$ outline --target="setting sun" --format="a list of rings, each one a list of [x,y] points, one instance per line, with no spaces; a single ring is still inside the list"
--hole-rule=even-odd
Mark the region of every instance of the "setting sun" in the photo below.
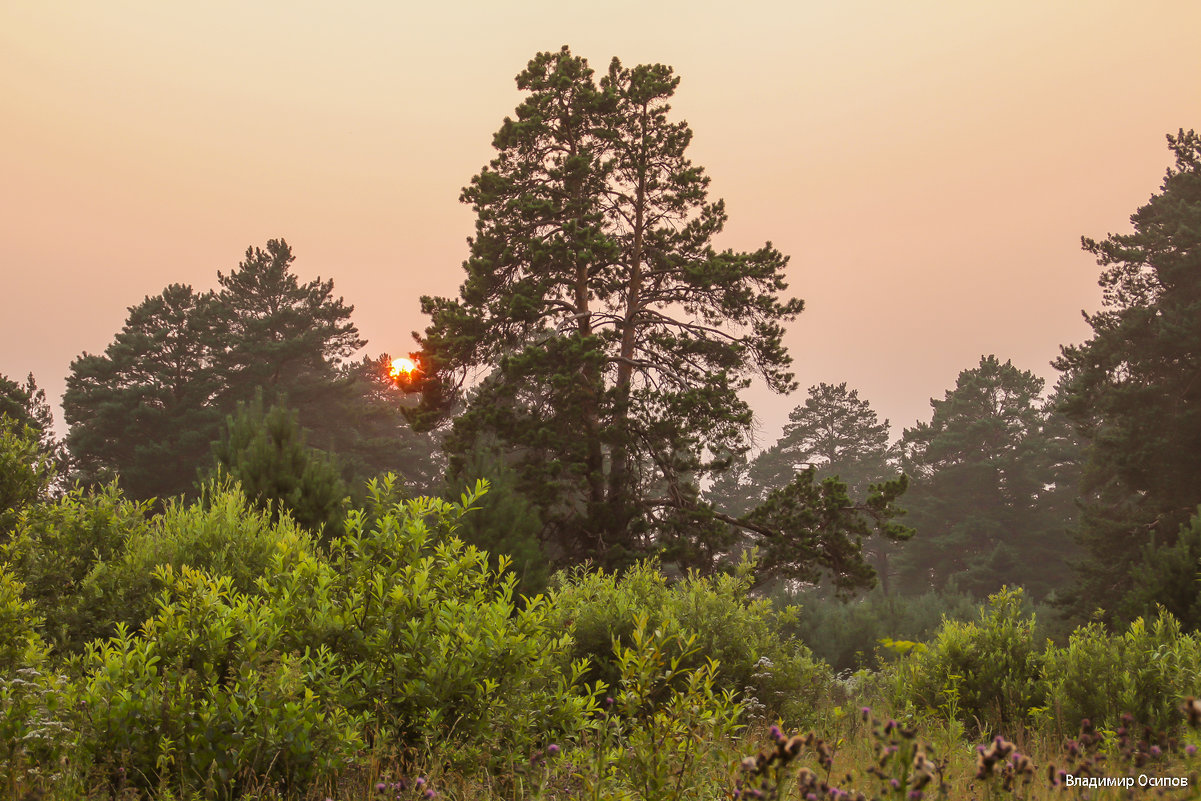
[[[389,373],[394,378],[410,375],[416,368],[416,364],[410,359],[401,357],[392,359]]]

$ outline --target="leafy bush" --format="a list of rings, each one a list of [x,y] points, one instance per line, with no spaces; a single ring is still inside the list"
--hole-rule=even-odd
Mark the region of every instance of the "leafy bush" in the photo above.
[[[1183,698],[1201,689],[1201,636],[1182,633],[1180,623],[1163,609],[1151,623],[1137,618],[1123,635],[1110,635],[1099,622],[1076,629],[1065,648],[1048,648],[1043,661],[1042,684],[1047,706],[1039,711],[1039,716],[1053,720],[1061,732],[1073,732],[1086,717],[1095,725],[1115,728],[1124,713],[1157,730],[1174,730],[1180,723],[1179,707]]]
[[[781,610],[793,605],[800,609],[784,630],[796,636],[838,672],[874,666],[876,653],[885,639],[920,641],[930,638],[945,620],[967,620],[976,616],[978,605],[969,595],[931,592],[916,596],[886,595],[877,590],[855,600],[843,600],[822,592],[811,590],[796,592],[777,590],[772,596],[773,605]]]
[[[307,782],[345,767],[362,744],[359,724],[323,689],[336,682],[337,659],[325,648],[293,653],[285,648],[285,621],[261,599],[236,591],[229,576],[216,577],[185,566],[178,571],[166,566],[156,573],[170,587],[157,598],[158,612],[136,636],[122,626],[113,639],[90,646],[83,663],[88,673],[77,694],[84,715],[83,744],[98,766],[144,787],[168,785],[180,788],[202,788],[206,795],[236,794],[239,783],[251,778],[278,778],[288,783]]]
[[[1009,727],[1024,722],[1032,706],[1039,700],[1037,688],[1042,654],[1036,649],[1035,616],[1023,616],[1021,590],[1005,588],[989,597],[987,605],[981,608],[979,622],[946,621],[926,646],[914,648],[896,666],[895,681],[897,701],[924,709],[935,710],[982,730]]]
[[[284,541],[278,544],[269,574],[260,585],[279,615],[293,624],[294,648],[328,646],[346,666],[348,680],[342,697],[349,710],[369,715],[376,733],[410,746],[442,742],[459,750],[459,758],[476,760],[483,754],[504,765],[551,734],[576,731],[594,708],[594,698],[579,686],[585,665],[571,662],[571,636],[565,634],[544,598],[535,598],[519,609],[514,600],[514,575],[489,569],[489,555],[453,536],[462,516],[487,489],[483,481],[457,505],[428,497],[385,505],[388,482],[370,484],[372,515],[353,510],[347,518],[344,535],[332,542],[329,564]]]
[[[723,796],[727,777],[713,767],[726,759],[725,740],[743,728],[738,721],[743,710],[732,691],[716,689],[719,664],[709,660],[691,669],[682,665],[695,651],[696,634],[686,637],[648,628],[647,614],[636,615],[628,647],[613,641],[613,656],[620,677],[595,724],[584,738],[582,754],[574,758],[582,762],[583,797],[596,799],[618,797],[661,801]],[[622,787],[623,795],[614,795],[614,785]]]
[[[238,486],[212,481],[204,486],[200,500],[189,504],[175,500],[147,527],[135,528],[127,538],[124,551],[111,562],[98,562],[82,585],[83,603],[92,616],[87,629],[100,637],[112,634],[118,622],[134,630],[155,612],[155,598],[163,588],[155,568],[168,565],[177,571],[186,565],[229,578],[233,589],[246,593],[255,593],[280,539],[296,535],[309,539],[286,514],[273,521],[271,513],[255,508]]]
[[[106,628],[106,621],[97,619],[93,600],[84,596],[82,586],[89,573],[99,564],[113,561],[124,553],[127,538],[144,537],[150,528],[146,518],[151,504],[128,502],[113,483],[94,492],[77,489],[54,501],[37,504],[26,510],[11,541],[0,549],[0,554],[25,585],[25,594],[44,621],[44,632],[52,645],[66,652],[82,652],[84,644]]]
[[[63,720],[60,689],[63,682],[48,669],[48,649],[37,632],[40,621],[34,613],[33,605],[21,597],[23,587],[4,566],[0,564],[0,782],[0,786],[12,786],[18,776],[37,770],[37,766],[53,765],[71,743],[70,730]]]
[[[736,574],[701,577],[693,574],[671,586],[652,560],[635,566],[621,575],[581,569],[557,576],[551,599],[551,612],[558,625],[575,633],[574,655],[591,660],[589,676],[614,687],[620,680],[621,668],[613,656],[614,642],[629,647],[638,620],[645,616],[650,628],[694,643],[681,665],[696,670],[708,660],[718,663],[717,687],[745,694],[751,707],[761,705],[765,714],[796,721],[809,714],[828,685],[829,668],[813,659],[810,650],[799,640],[779,634],[783,615],[775,613],[768,601],[749,598],[751,564],[745,562]]]

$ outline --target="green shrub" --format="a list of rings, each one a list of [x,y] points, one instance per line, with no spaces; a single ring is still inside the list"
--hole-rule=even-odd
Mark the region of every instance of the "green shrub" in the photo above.
[[[681,664],[695,670],[711,659],[720,665],[716,686],[742,694],[752,709],[759,705],[763,714],[798,721],[810,714],[829,684],[829,672],[799,640],[781,634],[782,615],[775,613],[768,601],[749,597],[751,565],[745,562],[736,574],[707,577],[691,575],[671,586],[653,561],[638,564],[621,575],[581,569],[556,577],[557,585],[551,594],[551,611],[556,624],[575,633],[575,656],[591,660],[590,677],[614,687],[620,680],[621,670],[613,655],[613,642],[629,647],[638,620],[645,615],[651,628],[694,643],[694,649]]]
[[[572,755],[583,782],[581,797],[592,799],[627,798],[663,801],[724,796],[729,781],[725,771],[716,768],[729,760],[725,742],[742,728],[739,719],[743,710],[731,690],[717,690],[718,664],[707,659],[693,669],[682,666],[696,651],[696,634],[686,638],[650,629],[646,613],[636,615],[628,647],[615,640],[612,644],[614,661],[619,669],[619,679],[596,722],[583,739],[581,753]]]
[[[134,529],[127,538],[124,551],[112,561],[99,561],[82,584],[82,602],[92,618],[85,624],[95,636],[110,636],[119,622],[134,631],[155,612],[155,599],[164,586],[155,575],[158,566],[170,566],[177,571],[185,565],[229,578],[234,589],[244,593],[257,593],[259,578],[264,574],[280,539],[294,534],[308,538],[285,513],[275,521],[269,512],[255,508],[238,486],[213,481],[203,487],[201,498],[193,503],[172,500],[162,514],[154,518],[148,527]]]
[[[457,505],[428,497],[385,505],[388,482],[370,484],[372,515],[353,510],[347,517],[344,535],[332,542],[329,564],[285,541],[279,545],[262,588],[279,615],[293,624],[294,647],[325,645],[338,655],[348,673],[343,700],[353,712],[370,715],[375,731],[408,747],[438,743],[454,759],[477,761],[483,755],[505,766],[547,737],[579,730],[594,707],[594,698],[579,686],[584,665],[571,663],[571,638],[552,616],[546,599],[538,597],[519,608],[514,599],[515,576],[489,568],[489,555],[453,536],[460,519],[487,488],[483,481]]]
[[[61,651],[81,653],[86,643],[107,628],[104,621],[97,619],[93,600],[82,595],[83,582],[96,565],[113,561],[123,555],[127,538],[144,537],[150,528],[147,520],[150,504],[127,501],[114,483],[95,491],[75,489],[55,501],[37,504],[26,510],[11,541],[0,549],[0,554],[25,585],[25,594],[44,621],[43,631],[51,644]]]
[[[1138,721],[1159,730],[1176,729],[1180,723],[1179,707],[1183,698],[1201,691],[1201,636],[1182,633],[1180,623],[1163,609],[1152,623],[1137,618],[1123,635],[1110,635],[1099,622],[1076,629],[1065,648],[1048,648],[1043,661],[1042,685],[1047,707],[1039,710],[1039,717],[1054,721],[1059,732],[1073,733],[1085,717],[1100,727],[1116,728],[1122,714],[1130,714]]]
[[[773,606],[781,610],[794,605],[800,608],[784,631],[795,635],[836,671],[840,672],[876,666],[876,653],[885,639],[922,641],[931,638],[944,620],[968,620],[977,616],[978,603],[966,594],[931,592],[916,596],[886,595],[877,590],[853,600],[843,600],[817,590],[794,592],[778,590],[771,595]]]
[[[50,671],[47,656],[48,649],[37,632],[40,621],[36,616],[32,604],[22,598],[22,584],[13,577],[5,565],[0,564],[0,788],[12,788],[19,778],[26,783],[37,780],[39,767],[54,766],[60,755],[69,750],[73,740],[69,726],[65,723],[62,704],[62,680]]]
[[[264,600],[238,592],[228,576],[217,577],[186,566],[177,571],[167,565],[157,571],[159,580],[170,587],[157,598],[158,612],[137,635],[120,626],[114,639],[90,645],[83,664],[88,673],[77,693],[84,717],[83,744],[99,768],[145,788],[160,786],[202,791],[206,796],[235,795],[246,780],[278,779],[290,784],[307,783],[344,768],[362,745],[359,721],[351,716],[323,689],[336,683],[337,659],[326,649],[289,652],[283,633],[286,624]]]
[[[1034,615],[1023,616],[1021,590],[1005,588],[989,597],[987,605],[981,608],[979,622],[945,621],[929,644],[912,649],[896,666],[895,681],[897,701],[922,709],[934,710],[981,730],[994,730],[1024,723],[1032,706],[1039,701],[1038,688],[1041,654],[1036,647]]]

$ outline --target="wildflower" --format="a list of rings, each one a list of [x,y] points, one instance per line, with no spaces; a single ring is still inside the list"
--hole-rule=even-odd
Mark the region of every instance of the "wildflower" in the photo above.
[[[1190,757],[1195,756],[1197,752],[1197,746],[1190,744],[1186,746],[1185,751],[1186,755]]]
[[[770,730],[770,735],[774,741],[779,742],[783,737],[782,731],[780,729],[777,725],[773,725]]]
[[[551,743],[547,748],[547,754],[552,757],[559,755],[560,750],[559,745]]]
[[[864,721],[869,720],[871,715],[871,708],[868,706],[864,706],[860,708],[860,713]]]
[[[378,782],[375,786],[375,790],[378,792],[384,792],[386,789],[386,784],[383,782]]]

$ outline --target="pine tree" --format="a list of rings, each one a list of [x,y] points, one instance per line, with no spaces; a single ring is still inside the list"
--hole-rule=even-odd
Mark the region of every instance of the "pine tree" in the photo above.
[[[282,511],[287,511],[298,524],[329,539],[340,531],[348,493],[336,463],[327,454],[307,446],[296,412],[281,404],[274,404],[264,410],[263,392],[259,392],[250,403],[239,403],[237,412],[227,417],[224,435],[212,448],[219,474],[226,475],[240,483],[245,494],[263,508],[270,508],[275,520]]]
[[[1064,348],[1055,366],[1064,373],[1060,385],[1063,411],[1088,444],[1082,491],[1081,542],[1087,554],[1071,602],[1078,615],[1086,616],[1099,607],[1112,611],[1125,594],[1134,590],[1134,572],[1147,546],[1170,547],[1201,499],[1201,135],[1182,131],[1167,140],[1176,160],[1158,192],[1132,216],[1133,234],[1112,234],[1102,241],[1083,238],[1083,246],[1102,266],[1103,310],[1084,316],[1094,332],[1088,342]]]
[[[197,469],[206,459],[219,430],[221,415],[216,406],[223,385],[213,366],[220,348],[214,329],[214,299],[211,293],[197,293],[189,286],[174,284],[130,309],[125,325],[102,355],[84,354],[72,362],[63,401],[65,419],[70,427],[67,442],[79,478],[94,484],[118,474],[123,488],[131,498],[163,497],[186,491],[195,481]]]
[[[313,431],[317,443],[326,448],[336,448],[339,412],[354,394],[340,371],[348,357],[365,345],[350,318],[353,308],[333,296],[333,280],[301,282],[291,268],[295,258],[285,240],[269,239],[265,249],[249,247],[239,267],[228,274],[217,272],[221,290],[216,299],[224,345],[219,364],[226,386],[224,404],[229,409],[234,401],[250,401],[261,388],[268,403],[283,395],[300,413],[301,424]]]
[[[1053,405],[1042,401],[1043,379],[990,355],[982,358],[978,367],[960,372],[955,388],[946,392],[943,400],[931,399],[932,419],[903,432],[903,467],[914,483],[908,499],[908,523],[918,535],[902,549],[897,560],[901,583],[913,594],[946,587],[953,580],[958,588],[982,598],[1005,584],[1022,585],[1041,597],[1070,577],[1070,504],[1064,501],[1073,493],[1073,455],[1052,415]]]
[[[462,193],[478,216],[459,299],[423,298],[423,307],[433,320],[420,342],[427,390],[445,404],[472,374],[488,374],[469,394],[449,440],[452,453],[465,454],[482,436],[493,436],[515,455],[524,493],[536,501],[557,547],[570,558],[599,557],[616,564],[650,549],[671,545],[680,555],[729,522],[700,498],[700,483],[747,447],[752,412],[738,394],[756,374],[777,392],[794,388],[781,327],[801,311],[801,301],[783,299],[786,258],[768,244],[753,252],[716,251],[711,242],[727,221],[724,205],[708,199],[708,176],[685,155],[692,135],[686,124],[669,120],[669,102],[679,81],[669,68],[658,64],[626,68],[615,58],[599,82],[585,60],[564,50],[536,55],[516,81],[527,97],[493,139],[498,155]]]

